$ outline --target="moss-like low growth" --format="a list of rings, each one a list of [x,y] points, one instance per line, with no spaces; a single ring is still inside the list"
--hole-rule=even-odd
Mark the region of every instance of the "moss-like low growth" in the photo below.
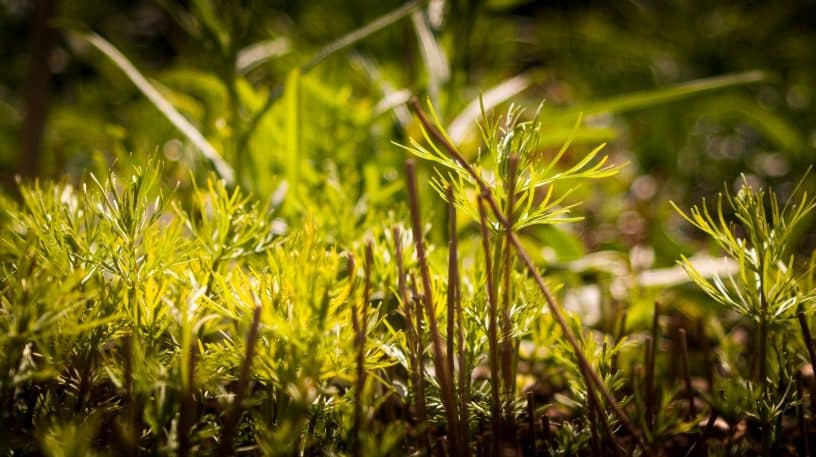
[[[814,356],[807,315],[816,299],[813,262],[802,264],[790,244],[815,206],[803,190],[781,205],[775,195],[746,186],[725,200],[736,216],[728,223],[721,198],[713,212],[704,204],[685,217],[715,240],[736,267],[726,276],[706,276],[685,258],[682,263],[701,289],[722,305],[720,314],[748,331],[742,344],[718,334],[716,324],[697,325],[690,315],[656,306],[644,338],[626,324],[626,304],[618,305],[608,330],[581,325],[581,316],[565,311],[559,302],[567,291],[557,269],[550,274],[539,254],[542,247],[524,235],[537,227],[576,219],[569,190],[594,179],[611,178],[620,168],[607,165],[598,148],[568,167],[560,164],[568,145],[548,159],[536,153],[540,124],[516,109],[482,125],[483,149],[478,163],[468,162],[432,119],[414,103],[425,137],[405,148],[437,167],[431,185],[447,203],[446,250],[434,243],[422,210],[414,160],[406,162],[408,213],[400,206],[356,241],[341,243],[328,237],[333,219],[314,206],[299,219],[285,220],[278,214],[283,192],[264,203],[214,177],[201,187],[167,189],[160,181],[161,167],[154,162],[121,177],[89,178],[80,186],[41,184],[20,186],[21,202],[4,202],[0,270],[3,280],[0,307],[0,402],[3,406],[0,442],[9,455],[418,455],[677,455],[794,454],[805,450],[813,377],[799,372]]]

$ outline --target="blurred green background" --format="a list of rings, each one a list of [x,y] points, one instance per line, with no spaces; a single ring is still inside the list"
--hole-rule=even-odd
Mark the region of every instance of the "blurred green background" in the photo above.
[[[156,156],[169,162],[166,179],[184,184],[209,172],[210,164],[136,87],[121,69],[89,43],[88,33],[97,33],[115,46],[185,118],[193,124],[236,171],[239,184],[263,197],[288,188],[284,216],[295,218],[312,203],[337,207],[336,239],[352,239],[402,198],[401,167],[406,153],[393,145],[419,133],[417,125],[400,105],[411,94],[431,97],[444,124],[458,124],[462,147],[476,156],[475,116],[461,115],[480,95],[492,93],[500,103],[509,99],[533,111],[542,100],[546,130],[540,146],[545,154],[567,139],[580,112],[585,116],[570,152],[575,157],[604,141],[613,162],[630,162],[620,176],[578,191],[586,220],[575,227],[537,235],[548,239],[557,261],[571,261],[589,252],[606,249],[631,254],[636,245],[644,267],[672,265],[678,253],[694,251],[693,234],[681,231],[678,218],[666,202],[671,199],[684,209],[705,195],[739,186],[741,172],[752,185],[773,185],[784,199],[812,162],[816,145],[816,47],[816,1],[684,1],[569,2],[436,0],[407,5],[394,1],[120,1],[0,0],[0,171],[6,191],[13,194],[15,176],[76,180],[88,171],[102,173]],[[816,246],[814,233],[804,233],[805,245]]]

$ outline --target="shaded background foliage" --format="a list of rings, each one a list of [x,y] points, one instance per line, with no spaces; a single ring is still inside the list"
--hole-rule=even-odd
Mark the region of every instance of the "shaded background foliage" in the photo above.
[[[176,217],[169,232],[151,219],[147,233],[169,258],[175,249],[198,261],[192,283],[228,297],[234,281],[246,295],[254,281],[242,268],[273,268],[266,280],[292,275],[297,301],[312,304],[312,311],[287,327],[287,314],[265,311],[263,333],[280,322],[282,346],[262,345],[260,359],[282,365],[261,367],[254,375],[273,387],[282,373],[303,393],[293,404],[293,427],[300,427],[313,388],[288,362],[303,358],[339,377],[351,359],[311,360],[310,341],[298,339],[325,317],[324,305],[341,310],[344,299],[312,296],[306,272],[283,267],[300,261],[298,247],[313,259],[322,259],[327,291],[343,270],[337,250],[351,248],[361,258],[361,240],[373,236],[378,254],[391,249],[390,224],[408,219],[401,171],[406,152],[395,146],[421,136],[419,126],[402,105],[412,93],[430,99],[468,157],[475,160],[480,153],[476,128],[479,95],[518,102],[530,117],[543,99],[538,149],[530,154],[551,157],[571,134],[575,138],[557,170],[567,169],[603,141],[613,164],[625,164],[616,178],[590,182],[575,190],[570,200],[583,202],[580,224],[535,226],[522,232],[536,261],[567,286],[557,292],[587,323],[611,335],[616,329],[615,308],[623,301],[629,308],[629,330],[648,330],[654,298],[668,298],[667,314],[723,318],[708,325],[729,360],[741,360],[740,375],[752,371],[736,335],[746,323],[691,288],[662,289],[663,284],[621,284],[623,277],[674,264],[680,254],[717,250],[665,203],[671,198],[682,209],[723,188],[734,192],[744,180],[757,187],[772,184],[784,201],[816,153],[816,48],[816,4],[812,1],[750,2],[707,1],[613,2],[541,2],[517,0],[459,0],[419,2],[423,13],[412,16],[395,1],[297,1],[279,2],[214,0],[109,2],[0,0],[0,172],[7,196],[16,194],[15,175],[77,183],[90,171],[99,176],[153,167],[157,156],[166,166],[135,174],[163,182]],[[91,32],[108,39],[213,146],[235,170],[241,194],[207,179],[213,168],[116,65],[93,46]],[[434,222],[429,240],[446,241],[445,207],[422,185],[425,220]],[[394,271],[386,256],[378,256],[374,284],[383,308],[393,308]],[[141,244],[126,236],[101,251],[101,259],[139,264]],[[213,373],[225,362],[231,374],[240,366],[240,343],[206,353],[201,365]],[[222,315],[241,315],[238,335],[249,327],[248,296],[212,303]],[[394,20],[345,47],[334,41],[383,17]],[[85,195],[92,209],[121,189],[114,179]],[[478,225],[461,222],[463,252],[478,252]],[[235,220],[249,233],[232,252],[219,252]],[[173,349],[173,381],[181,376],[190,345]],[[790,242],[808,252],[816,245],[816,232],[804,229]],[[292,227],[297,236],[274,248],[253,236],[284,234]],[[553,347],[553,331],[536,328],[531,337],[536,347]],[[326,407],[326,430],[339,429],[345,412]],[[192,286],[180,279],[169,301],[184,303]],[[7,242],[15,274],[28,252]],[[102,297],[101,328],[120,297]],[[317,343],[329,347],[352,338],[327,333]],[[61,249],[76,249],[43,228],[42,236]],[[271,449],[292,430],[282,427],[266,445]],[[42,199],[31,189],[25,208],[36,210]],[[101,334],[80,342],[92,349],[110,336]],[[47,298],[69,304],[74,296],[51,291]],[[79,281],[70,259],[62,268],[72,274],[67,290]],[[157,216],[142,195],[139,215]],[[132,181],[121,195],[139,195],[139,180]],[[119,254],[122,242],[135,249],[130,259]],[[169,267],[182,279],[188,266],[174,263]],[[399,334],[381,333],[380,350]],[[423,181],[434,175],[426,162],[419,169]],[[431,416],[441,423],[441,406],[432,402]],[[526,317],[520,327],[549,325]],[[697,361],[694,376],[703,376],[706,361]],[[225,389],[223,380],[212,380],[212,393]],[[107,228],[109,214],[101,210],[98,223]],[[581,309],[581,301],[597,302],[594,310]],[[249,259],[233,269],[232,255]],[[154,415],[171,421],[176,410]],[[40,219],[33,217],[23,226],[37,228]],[[122,284],[143,283],[123,274]],[[551,356],[571,364],[569,353]],[[483,308],[480,296],[467,306]],[[193,381],[176,392],[181,399]],[[598,352],[589,338],[587,354]],[[191,338],[186,320],[178,325]],[[120,219],[135,221],[125,210]],[[803,186],[813,189],[812,175]],[[347,318],[338,311],[333,322]]]
[[[57,177],[66,172],[76,177],[89,169],[104,170],[114,162],[138,162],[158,152],[170,160],[189,161],[192,151],[116,67],[82,41],[58,28],[47,43],[36,12],[50,4],[58,25],[82,24],[106,37],[162,88],[162,92],[233,162],[254,170],[244,185],[262,193],[271,193],[269,172],[279,173],[287,155],[297,154],[314,163],[326,159],[360,175],[372,160],[387,167],[400,164],[402,156],[391,149],[388,141],[405,139],[405,127],[372,109],[382,98],[382,85],[424,94],[434,76],[422,65],[422,50],[408,20],[402,20],[320,63],[309,76],[316,89],[302,95],[300,150],[283,145],[273,121],[280,100],[253,134],[243,156],[233,140],[248,124],[261,101],[321,46],[399,6],[400,2],[187,2],[153,1],[123,2],[77,2],[5,0],[0,8],[0,55],[5,63],[0,80],[0,168],[9,189],[15,174]],[[783,197],[798,173],[810,162],[816,141],[814,110],[814,3],[805,1],[765,2],[626,2],[434,1],[440,16],[429,21],[450,62],[450,78],[437,98],[443,118],[449,120],[478,94],[505,79],[524,72],[532,83],[517,99],[531,107],[543,98],[549,107],[580,107],[590,102],[698,78],[759,69],[768,73],[761,83],[667,103],[646,103],[637,108],[588,117],[588,124],[602,127],[587,135],[586,141],[612,140],[610,149],[620,161],[629,160],[627,201],[604,202],[589,195],[592,228],[583,239],[591,247],[652,241],[662,261],[674,260],[659,249],[667,237],[662,223],[668,218],[662,202],[669,198],[693,201],[746,173],[752,181],[777,184]],[[275,40],[279,52],[235,78],[235,53],[264,40]],[[24,135],[37,136],[36,108],[46,110],[41,146],[20,147]],[[37,89],[26,99],[26,92],[41,71],[47,72],[51,93]],[[230,84],[247,85],[251,94],[231,95]],[[327,128],[333,132],[331,141],[315,137]],[[44,68],[31,58],[46,59]]]

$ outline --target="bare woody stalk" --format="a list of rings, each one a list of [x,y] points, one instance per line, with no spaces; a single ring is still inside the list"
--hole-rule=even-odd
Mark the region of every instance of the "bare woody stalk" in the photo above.
[[[806,316],[801,302],[798,306],[797,315],[806,349],[807,349],[812,368],[816,371],[816,351],[811,333],[808,325]],[[816,388],[811,385],[810,388],[811,398],[816,398]],[[811,410],[816,414],[816,404],[811,401]]]
[[[428,452],[430,448],[427,426],[427,416],[423,389],[421,383],[421,366],[419,353],[421,349],[418,336],[419,327],[414,319],[413,302],[408,293],[407,279],[404,266],[403,255],[402,237],[401,230],[395,226],[392,231],[395,245],[395,253],[398,276],[398,290],[403,307],[403,311],[406,321],[406,329],[409,351],[409,374],[414,392],[414,408],[417,427],[421,430],[427,440]]]
[[[361,334],[359,312],[357,305],[354,299],[355,281],[355,269],[356,265],[353,254],[349,252],[347,258],[347,271],[349,283],[349,295],[351,303],[351,314],[352,328],[355,336],[354,340],[356,372],[352,425],[351,435],[352,445],[352,457],[361,457],[361,445],[359,437],[360,433],[360,425],[362,413],[361,371],[364,372],[361,368],[361,361],[359,357],[360,337]]]
[[[712,405],[708,419],[701,433],[689,448],[685,455],[687,457],[698,455],[706,455],[705,450],[705,442],[708,436],[710,436],[714,428],[718,415]],[[696,450],[700,448],[699,452]]]
[[[534,392],[531,390],[527,392],[527,402],[529,446],[528,450],[531,456],[536,454],[536,435],[535,412],[535,397]]]
[[[262,306],[260,299],[256,296],[254,292],[250,291],[254,303],[253,316],[246,343],[246,352],[241,367],[237,384],[234,393],[233,403],[223,425],[218,455],[225,457],[234,454],[233,443],[235,431],[242,412],[242,407],[243,399],[249,383],[251,365],[255,352],[255,343],[257,339],[259,329]]]
[[[138,455],[138,447],[139,439],[141,434],[139,421],[141,413],[136,403],[133,392],[133,368],[134,346],[133,342],[134,336],[131,332],[123,337],[123,374],[126,415],[128,422],[127,424],[129,435],[125,437],[126,442],[125,444],[124,455],[130,457],[134,457]]]
[[[356,378],[355,399],[352,436],[352,455],[358,457],[362,456],[361,440],[360,433],[362,429],[363,413],[363,395],[366,380],[365,365],[365,349],[370,291],[371,273],[373,260],[372,246],[370,240],[365,246],[365,270],[364,289],[362,302],[359,306],[352,299],[352,323],[355,334],[356,366]],[[351,281],[353,281],[353,257],[349,254],[349,262],[352,267],[349,271]]]
[[[655,415],[654,406],[656,402],[655,380],[656,355],[658,348],[658,334],[660,310],[660,306],[659,302],[655,302],[653,316],[651,332],[651,340],[647,339],[646,362],[646,413],[648,426],[653,428],[655,424]]]
[[[461,300],[461,287],[458,258],[458,243],[457,222],[454,187],[450,186],[446,189],[448,204],[449,234],[448,318],[448,353],[450,372],[453,377],[454,369],[454,352],[458,352],[458,395],[461,430],[462,453],[466,457],[470,457],[470,446],[468,405],[469,375],[465,358],[464,343],[464,333]],[[454,350],[454,333],[458,341],[458,346]]]
[[[697,414],[694,399],[694,392],[690,376],[688,347],[686,331],[684,328],[679,329],[679,334],[681,350],[681,361],[682,375],[684,379],[686,394],[689,406],[689,414],[690,418],[694,418]]]
[[[421,224],[418,192],[416,182],[416,166],[413,160],[409,159],[405,163],[408,182],[408,192],[413,231],[424,292],[423,301],[430,329],[431,339],[434,356],[434,364],[439,382],[442,400],[450,430],[449,439],[450,456],[461,456],[459,420],[455,398],[455,389],[446,362],[435,312],[430,273],[424,243],[424,238]]]
[[[488,317],[488,357],[491,380],[490,386],[491,392],[491,412],[493,440],[492,455],[497,456],[499,452],[501,432],[500,415],[499,379],[497,320],[498,311],[495,282],[493,280],[493,269],[490,251],[489,232],[483,198],[479,196],[478,203],[482,240],[485,257],[485,275],[487,283]]]
[[[425,357],[424,328],[425,328],[422,305],[423,300],[417,289],[417,283],[414,273],[410,275],[412,295],[414,298],[411,300],[416,321],[416,325],[417,345],[415,349],[417,358],[418,376],[416,389],[422,412],[418,412],[418,416],[422,425],[425,439],[426,451],[425,455],[430,456],[432,447],[432,440],[429,425],[427,422],[427,410],[425,390],[425,379],[424,375]]]
[[[803,443],[801,449],[803,457],[809,457],[811,456],[806,414],[805,409],[802,375],[800,371],[796,375],[796,382],[797,394],[799,401],[797,408],[799,434]]]
[[[502,252],[503,257],[502,276],[503,281],[502,288],[502,322],[501,357],[502,382],[504,399],[503,424],[505,438],[510,439],[516,435],[513,405],[513,401],[515,394],[515,371],[514,362],[515,356],[511,317],[511,288],[512,260],[509,235],[512,231],[512,227],[514,223],[515,195],[519,158],[515,154],[509,157],[508,172],[506,184],[507,202],[505,213],[509,223],[505,228],[505,241]]]
[[[191,344],[189,351],[187,378],[184,382],[178,426],[179,443],[178,456],[183,457],[190,455],[191,443],[191,431],[194,423],[195,407],[195,400],[193,390],[197,351],[195,345]]]
[[[644,399],[645,404],[644,413],[646,425],[648,429],[653,429],[653,419],[654,413],[653,409],[654,405],[653,390],[652,386],[653,380],[653,374],[652,355],[654,351],[654,342],[651,336],[646,336],[644,343],[644,375],[643,379]]]
[[[456,305],[459,291],[458,290],[458,249],[456,237],[456,212],[453,203],[453,188],[450,186],[446,189],[448,201],[449,234],[448,265],[447,302],[446,331],[446,355],[448,366],[448,372],[453,374],[455,367],[454,361],[455,357],[455,325]]]
[[[591,366],[582,351],[575,336],[568,324],[554,297],[515,233],[511,231],[507,236],[544,297],[548,307],[576,355],[579,365],[583,366],[587,377],[587,384],[595,384],[606,400],[625,429],[630,433],[646,455],[652,455],[651,451],[647,448],[640,433],[609,391],[600,377]],[[458,150],[429,120],[427,116],[420,107],[416,99],[412,99],[409,106],[417,116],[425,129],[434,140],[439,142],[445,149],[471,176],[477,184],[484,198],[488,203],[498,221],[506,228],[511,225],[500,209],[489,187],[469,162],[465,160]]]

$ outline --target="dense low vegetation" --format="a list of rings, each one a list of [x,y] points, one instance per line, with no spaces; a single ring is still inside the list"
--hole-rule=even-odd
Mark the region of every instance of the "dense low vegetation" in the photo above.
[[[626,83],[641,67],[609,65],[622,93],[595,95],[576,104],[566,92],[611,84],[579,64],[615,22],[589,13],[577,25],[586,34],[571,46],[579,63],[554,59],[574,87],[534,60],[520,74],[506,75],[475,57],[481,53],[514,66],[525,53],[502,49],[502,36],[530,41],[543,55],[550,55],[556,31],[529,32],[520,18],[528,2],[407,2],[312,50],[308,18],[321,6],[239,6],[204,0],[153,5],[184,34],[178,60],[154,76],[87,25],[89,12],[64,5],[50,24],[64,36],[63,45],[101,75],[72,102],[58,101],[41,142],[45,154],[25,163],[0,200],[0,452],[4,455],[236,455],[663,456],[810,455],[816,410],[816,350],[811,334],[816,296],[813,180],[801,75],[769,73],[744,56],[750,67],[699,75],[680,56],[695,50],[672,44],[677,78],[648,89]],[[644,60],[667,58],[660,40],[648,46],[619,29],[618,36]],[[540,25],[574,21],[573,10],[551,10]],[[791,113],[770,102],[785,87]],[[336,28],[356,21],[338,9]],[[398,27],[416,43],[402,47]],[[681,110],[690,129],[676,128]],[[286,32],[270,39],[272,25]],[[620,51],[610,44],[603,58]]]

